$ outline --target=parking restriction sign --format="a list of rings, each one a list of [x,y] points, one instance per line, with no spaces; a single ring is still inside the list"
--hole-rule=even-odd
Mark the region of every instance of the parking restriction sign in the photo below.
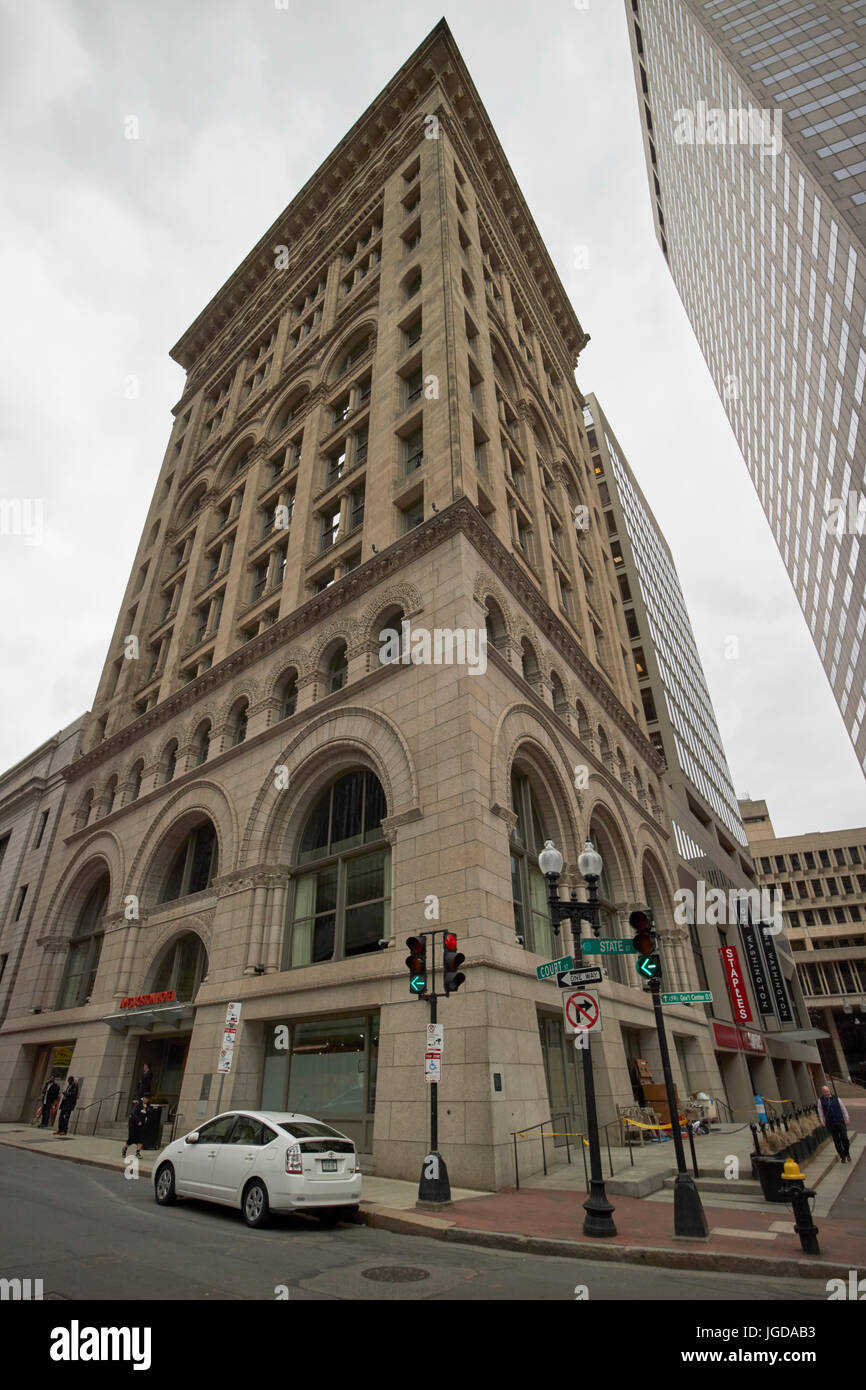
[[[587,989],[579,989],[563,993],[563,1008],[566,1033],[572,1035],[582,1032],[600,1033],[602,1028],[600,1000],[597,994]]]

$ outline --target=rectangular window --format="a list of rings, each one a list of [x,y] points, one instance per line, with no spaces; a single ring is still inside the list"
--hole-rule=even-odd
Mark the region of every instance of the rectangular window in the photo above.
[[[21,918],[28,890],[28,885],[22,885],[19,889],[18,897],[14,919],[16,922]]]
[[[405,472],[410,474],[421,466],[424,458],[423,445],[423,428],[418,428],[404,440],[405,458]]]
[[[41,814],[34,847],[38,849],[41,845],[49,816],[49,812],[45,810]]]

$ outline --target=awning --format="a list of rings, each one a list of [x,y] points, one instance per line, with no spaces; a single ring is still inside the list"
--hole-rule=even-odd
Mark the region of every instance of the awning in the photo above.
[[[191,1003],[174,1003],[163,1005],[155,1005],[126,1009],[104,1017],[103,1021],[112,1029],[119,1032],[129,1032],[133,1030],[151,1031],[157,1025],[172,1027],[178,1029],[184,1025],[192,1022],[195,1014],[195,1006]]]

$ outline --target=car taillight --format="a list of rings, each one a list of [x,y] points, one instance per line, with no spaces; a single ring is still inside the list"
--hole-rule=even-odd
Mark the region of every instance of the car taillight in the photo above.
[[[361,1173],[361,1168],[359,1156],[356,1152],[355,1156],[355,1160],[354,1173]]]
[[[286,1152],[286,1160],[285,1169],[288,1174],[302,1174],[301,1151],[299,1145],[293,1145],[288,1148]]]

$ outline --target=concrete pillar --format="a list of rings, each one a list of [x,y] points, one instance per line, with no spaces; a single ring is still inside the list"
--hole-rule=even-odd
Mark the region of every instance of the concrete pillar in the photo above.
[[[849,1076],[848,1066],[838,1033],[832,1008],[828,1006],[822,1010],[824,1026],[830,1037],[830,1044],[837,1062],[838,1069],[837,1074],[845,1079]]]

